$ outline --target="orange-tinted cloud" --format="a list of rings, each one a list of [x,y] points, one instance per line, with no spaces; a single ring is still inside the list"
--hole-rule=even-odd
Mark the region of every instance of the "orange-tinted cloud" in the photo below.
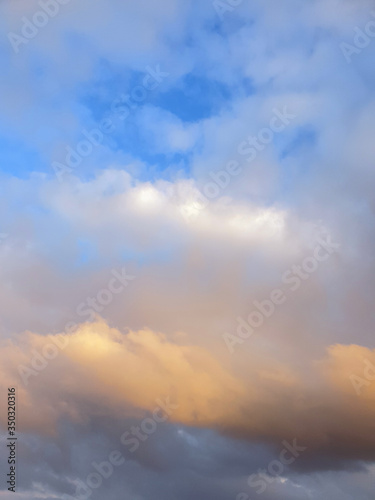
[[[218,359],[216,353],[195,345],[189,345],[185,336],[181,334],[170,338],[150,330],[123,333],[99,319],[96,323],[80,325],[76,331],[67,336],[69,342],[43,370],[27,377],[28,385],[23,387],[18,371],[19,367],[28,365],[35,352],[41,353],[46,343],[46,337],[28,333],[21,337],[17,346],[10,344],[2,348],[2,384],[18,385],[20,422],[24,429],[38,432],[53,431],[55,425],[61,417],[83,422],[93,414],[110,415],[122,418],[130,416],[141,417],[156,408],[158,399],[168,397],[176,407],[170,417],[171,421],[193,426],[213,428],[231,435],[276,442],[297,437],[313,454],[323,451],[347,458],[366,459],[375,458],[374,418],[375,414],[375,352],[363,347],[352,345],[334,345],[328,349],[325,357],[319,360],[312,360],[303,368],[288,366],[276,357],[267,359],[261,356],[260,351],[249,354],[247,367],[234,376],[228,364]],[[358,394],[353,383],[353,375],[364,379],[363,394]]]

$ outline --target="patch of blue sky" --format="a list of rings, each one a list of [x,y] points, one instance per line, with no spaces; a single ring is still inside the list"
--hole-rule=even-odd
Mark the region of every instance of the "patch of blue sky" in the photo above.
[[[28,146],[22,141],[13,137],[11,138],[6,135],[0,135],[0,172],[16,177],[23,178],[28,178],[32,172],[46,171],[49,167],[48,163],[36,149]]]
[[[87,115],[92,117],[92,122],[98,124],[105,119],[110,119],[115,128],[105,138],[105,145],[117,153],[121,153],[143,162],[151,167],[141,180],[153,180],[159,176],[165,177],[177,170],[187,177],[190,173],[190,163],[192,151],[166,151],[165,153],[155,150],[152,137],[146,137],[139,122],[138,117],[144,107],[151,106],[171,113],[184,123],[193,123],[219,114],[226,107],[230,106],[240,93],[241,97],[254,93],[254,88],[249,78],[242,78],[235,88],[217,81],[192,73],[184,76],[171,87],[163,87],[163,83],[156,89],[148,92],[143,101],[137,102],[130,100],[132,106],[127,106],[126,119],[120,120],[121,108],[112,106],[121,95],[129,95],[135,87],[142,83],[145,73],[116,68],[107,61],[103,60],[98,64],[95,74],[95,80],[81,87],[80,92],[80,102],[87,110]]]
[[[195,122],[216,115],[234,96],[234,90],[229,86],[215,80],[193,73],[189,73],[178,80],[171,86],[163,86],[163,82],[153,90],[148,90],[143,101],[139,102],[131,101],[134,105],[134,111],[147,104],[155,106],[172,113],[185,122]],[[130,94],[135,87],[142,84],[147,71],[133,71],[112,67],[107,61],[101,61],[96,72],[96,78],[81,89],[82,101],[91,111],[93,116],[98,120],[113,114],[111,107],[113,102],[123,94]],[[162,71],[171,72],[165,65],[160,65]],[[243,82],[248,90],[250,88],[249,81]],[[165,83],[169,80],[167,76]]]
[[[181,121],[190,123],[209,118],[219,114],[222,109],[233,99],[233,90],[229,86],[215,80],[202,77],[190,73],[186,75],[172,88],[165,92],[157,94],[155,96],[153,104],[176,115]]]
[[[176,168],[188,175],[190,170],[191,151],[183,152],[170,150],[165,152],[161,152],[155,148],[155,138],[146,135],[138,120],[138,115],[141,110],[141,106],[137,109],[132,110],[125,119],[121,120],[120,115],[115,112],[110,112],[110,103],[105,103],[103,99],[98,100],[91,96],[89,105],[92,109],[97,125],[105,118],[110,119],[113,125],[113,129],[104,136],[103,144],[106,148],[106,152],[103,157],[107,162],[111,160],[111,151],[114,158],[120,154],[141,162],[146,166],[139,179],[143,181],[150,180],[154,180],[159,177],[168,178],[171,168]],[[94,154],[96,156],[83,161],[84,164],[92,163],[96,158],[100,152],[100,148],[96,148]],[[79,167],[82,173],[86,169]]]

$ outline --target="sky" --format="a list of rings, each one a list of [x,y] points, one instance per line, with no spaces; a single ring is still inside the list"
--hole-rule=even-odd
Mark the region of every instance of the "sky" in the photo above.
[[[375,53],[375,0],[72,0],[0,0],[0,8],[0,304],[0,433],[2,478],[0,500],[212,500],[373,500],[375,465],[374,213]],[[15,494],[6,485],[7,388],[16,388],[17,430],[17,485]]]

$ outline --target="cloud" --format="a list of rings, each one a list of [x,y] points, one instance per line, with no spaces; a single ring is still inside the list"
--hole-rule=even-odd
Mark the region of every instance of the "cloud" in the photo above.
[[[152,412],[157,398],[169,395],[179,406],[138,453],[129,456],[121,472],[105,485],[107,497],[158,498],[236,498],[241,489],[253,497],[246,480],[278,456],[282,440],[296,440],[308,449],[268,487],[264,499],[372,498],[374,467],[374,383],[373,296],[375,243],[372,150],[374,126],[373,40],[347,63],[339,44],[353,41],[356,27],[364,27],[372,17],[373,0],[245,1],[219,19],[212,3],[178,0],[125,2],[97,0],[94,10],[90,1],[70,2],[15,55],[6,34],[22,29],[22,15],[31,18],[40,7],[39,1],[0,2],[3,113],[0,122],[2,159],[0,232],[9,235],[0,245],[1,384],[18,384],[22,463],[21,498],[58,498],[73,491],[73,479],[88,477],[93,459],[103,461],[118,444],[120,435]],[[91,130],[110,115],[113,101],[139,84],[147,65],[158,65],[169,74],[162,86],[133,108],[128,120],[116,121],[116,129],[59,184],[50,165],[82,140],[82,130]],[[310,257],[316,246],[316,226],[322,223],[341,247],[291,294],[281,276]],[[267,300],[273,290],[283,288],[287,301],[230,355],[222,334],[238,334],[238,317],[247,318],[257,302]],[[296,118],[249,162],[238,153],[240,144],[256,136],[269,124],[275,109],[285,109]],[[90,323],[81,306],[107,286],[114,270],[124,269],[136,278],[100,312],[101,317]],[[24,388],[17,367],[28,364],[55,332],[62,332],[70,343]],[[75,331],[64,333],[67,322],[77,323]]]
[[[221,415],[231,414],[236,399],[243,390],[235,381],[206,350],[197,347],[176,343],[167,340],[165,336],[147,330],[139,332],[129,332],[125,335],[101,322],[79,326],[77,331],[69,336],[69,342],[57,362],[48,367],[50,386],[46,385],[44,377],[31,382],[36,373],[24,379],[30,384],[29,389],[21,389],[20,400],[27,405],[19,411],[28,417],[23,425],[32,429],[37,421],[39,431],[44,427],[49,430],[57,421],[59,413],[65,408],[74,415],[77,410],[77,418],[86,418],[75,406],[80,401],[86,400],[92,405],[99,394],[104,403],[101,412],[108,403],[113,408],[118,407],[119,415],[128,407],[133,409],[130,414],[153,409],[158,398],[168,397],[177,406],[174,417],[177,421],[207,425]],[[24,344],[11,357],[10,366],[16,367],[26,362],[34,349],[38,351],[44,347],[46,339],[42,336],[29,333],[24,340]],[[60,402],[50,400],[56,383],[55,377],[60,378],[59,386],[62,390]],[[32,419],[32,412],[35,407],[43,408],[46,420]],[[36,391],[38,402],[33,400],[33,386]],[[12,352],[13,345],[6,351],[6,356]],[[18,376],[14,371],[13,382],[17,382]],[[9,375],[4,373],[5,379],[9,381]]]
[[[19,394],[20,430],[39,434],[56,433],[58,422],[65,418],[79,425],[96,415],[108,416],[119,419],[145,416],[155,408],[158,400],[168,399],[173,407],[170,420],[178,424],[215,429],[231,436],[276,443],[295,439],[307,449],[305,459],[301,459],[300,466],[325,469],[326,465],[319,466],[315,457],[323,456],[332,461],[329,467],[334,467],[334,461],[374,460],[373,424],[375,409],[375,351],[363,347],[338,345],[331,346],[322,360],[311,360],[305,367],[293,368],[276,358],[265,358],[255,345],[252,354],[247,356],[247,366],[234,376],[228,364],[223,362],[213,353],[197,345],[191,345],[183,333],[170,337],[149,330],[121,332],[108,326],[103,320],[81,325],[67,337],[68,344],[43,370],[36,356],[45,352],[46,337],[26,332],[14,345],[2,345],[2,379],[8,385],[17,385]],[[362,394],[358,393],[353,382],[353,374],[365,380]],[[26,382],[27,386],[20,385],[20,372]]]

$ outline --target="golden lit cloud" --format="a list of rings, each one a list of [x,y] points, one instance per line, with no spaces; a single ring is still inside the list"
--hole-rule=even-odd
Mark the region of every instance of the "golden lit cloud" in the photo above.
[[[100,318],[94,323],[81,324],[73,333],[60,338],[60,343],[67,345],[40,370],[41,361],[35,361],[36,353],[46,353],[46,338],[40,335],[28,333],[20,337],[16,347],[10,343],[2,348],[2,379],[19,386],[20,421],[27,431],[52,432],[60,417],[83,421],[92,414],[111,415],[118,418],[141,417],[155,408],[157,399],[168,397],[176,407],[171,416],[171,421],[193,426],[215,428],[231,435],[277,441],[283,439],[297,437],[313,450],[324,448],[333,452],[340,447],[340,440],[344,438],[348,457],[355,444],[356,454],[367,453],[368,443],[375,441],[371,431],[375,414],[375,353],[363,347],[352,345],[335,345],[328,348],[326,357],[316,361],[311,360],[304,369],[288,366],[277,358],[259,358],[260,351],[248,354],[248,366],[234,377],[228,365],[218,358],[214,351],[187,344],[187,337],[181,334],[170,337],[148,330],[121,332],[115,328],[111,328]],[[25,370],[33,356],[35,365],[32,372]],[[15,366],[27,382],[27,389],[20,384],[20,376]]]

